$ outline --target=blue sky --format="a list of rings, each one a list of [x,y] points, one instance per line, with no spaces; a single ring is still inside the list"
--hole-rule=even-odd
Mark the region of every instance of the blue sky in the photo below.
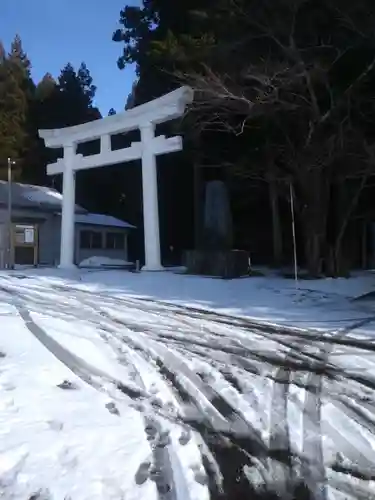
[[[122,45],[111,41],[112,33],[117,29],[120,11],[128,3],[137,3],[136,0],[129,1],[125,0],[0,0],[0,37],[7,50],[16,33],[20,35],[25,49],[32,63],[33,78],[37,83],[47,71],[56,77],[67,62],[71,62],[77,69],[82,60],[86,63],[97,87],[96,104],[105,116],[112,106],[118,111],[122,111],[135,77],[133,68],[120,71],[116,64],[117,58],[121,55]]]

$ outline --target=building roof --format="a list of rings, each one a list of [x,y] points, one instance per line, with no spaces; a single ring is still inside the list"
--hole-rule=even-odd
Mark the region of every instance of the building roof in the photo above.
[[[135,227],[127,222],[123,221],[112,216],[102,214],[90,213],[84,214],[76,214],[75,218],[75,222],[80,224],[84,224],[102,226],[121,228],[126,228],[130,229]]]
[[[12,206],[18,208],[43,210],[49,212],[53,212],[62,208],[62,194],[55,189],[43,186],[38,186],[12,182]],[[8,182],[0,180],[0,205],[6,206],[8,201]],[[76,212],[86,213],[86,210],[76,204]]]
[[[49,187],[24,184],[12,182],[12,207],[22,209],[38,210],[44,212],[61,214],[63,195],[55,189]],[[124,228],[135,228],[135,226],[114,217],[107,215],[91,213],[77,204],[75,210],[76,214],[75,219],[76,223],[101,226]],[[8,200],[8,182],[0,180],[0,206],[7,206]]]

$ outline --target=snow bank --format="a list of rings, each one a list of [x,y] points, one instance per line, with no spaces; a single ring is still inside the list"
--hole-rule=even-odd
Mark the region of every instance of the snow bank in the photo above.
[[[128,266],[133,263],[120,259],[115,259],[107,257],[101,256],[95,256],[82,260],[79,265],[81,267],[107,267],[114,266],[112,267],[119,266],[117,267]]]

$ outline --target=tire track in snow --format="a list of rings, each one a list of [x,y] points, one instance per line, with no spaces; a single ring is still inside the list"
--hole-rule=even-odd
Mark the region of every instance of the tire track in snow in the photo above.
[[[313,460],[302,460],[302,477],[305,477],[314,498],[320,499],[325,498],[325,487],[326,481],[323,463],[323,454],[321,438],[322,434],[320,421],[322,384],[323,374],[327,376],[341,371],[336,367],[329,365],[328,358],[322,350],[314,356],[311,352],[307,355],[303,353],[296,358],[303,357],[309,359],[310,363],[302,363],[301,368],[305,368],[308,373],[308,379],[304,387],[306,392],[305,405],[303,409],[304,421],[303,428],[304,436],[303,451],[305,456],[317,457]],[[374,352],[374,343],[355,339],[346,339],[331,335],[327,339],[332,348],[336,345],[345,345],[355,347],[359,349],[368,349]],[[274,396],[273,415],[282,415],[282,423],[285,419],[288,391],[281,388]],[[276,379],[279,385],[290,386],[290,369],[282,367],[277,372]],[[282,424],[282,447],[286,452],[287,457],[290,449],[287,425]],[[369,323],[375,319],[370,316],[346,329],[346,334],[356,329]],[[292,354],[288,354],[285,359],[286,366],[291,364]],[[313,334],[308,340],[321,340],[321,335]],[[375,387],[363,376],[361,382],[370,386]],[[277,421],[270,425],[273,430],[279,428]],[[287,477],[285,483],[287,484],[290,477],[287,471],[292,469],[287,467],[285,472]],[[311,358],[321,362],[314,368]],[[290,345],[291,351],[300,346],[294,343]],[[351,378],[359,379],[358,375]],[[274,433],[270,441],[275,437]]]
[[[277,439],[273,439],[271,434],[271,447],[272,449],[272,444],[276,444],[276,449],[277,448],[281,446],[280,445],[277,441],[277,440],[281,441],[279,440],[279,436],[277,436]],[[275,464],[279,463],[279,461],[280,457],[276,457],[279,459],[275,462],[273,459],[272,463]],[[286,409],[284,404],[284,413],[286,416]],[[281,451],[280,450],[276,450],[278,449],[274,450],[276,453],[276,454]],[[270,428],[273,429],[277,427],[274,425]],[[128,328],[132,326],[130,325],[123,325],[126,326]],[[278,409],[283,408],[283,406],[279,407]],[[273,401],[275,401],[275,394],[274,397]],[[284,419],[284,422],[286,422],[286,419]],[[284,437],[284,443],[285,441],[285,435]],[[285,432],[285,427],[284,429],[284,434]],[[284,449],[285,447],[285,442],[284,444]],[[143,330],[145,329],[141,329],[139,330]],[[277,423],[275,422],[274,422],[275,424]],[[242,352],[243,354],[243,349]]]
[[[140,484],[149,479],[155,482],[159,500],[190,500],[189,488],[184,477],[183,472],[178,475],[178,489],[175,476],[177,470],[182,471],[178,456],[173,450],[168,429],[163,428],[162,418],[152,417],[148,413],[143,414],[145,433],[151,446],[152,460],[140,464],[135,480]],[[13,304],[24,322],[27,328],[47,350],[84,382],[96,389],[107,394],[107,391],[98,379],[111,383],[125,395],[127,403],[135,409],[139,411],[139,405],[133,405],[132,403],[148,396],[145,385],[143,382],[141,373],[137,371],[136,378],[142,385],[141,390],[130,389],[128,384],[124,385],[122,381],[111,378],[105,373],[88,364],[63,347],[33,320],[27,308],[21,304],[22,298],[22,293],[9,290],[1,287],[2,291],[17,299],[17,303]],[[116,394],[110,393],[111,398],[116,400]],[[133,368],[136,373],[137,367],[132,363]]]
[[[180,317],[181,322],[187,327],[187,340],[185,346],[189,345],[189,336],[194,327],[189,320],[189,316],[193,314],[198,322],[203,319],[209,317],[213,324],[224,325],[247,331],[255,330],[259,333],[263,332],[265,337],[278,341],[291,338],[293,342],[283,342],[285,350],[290,348],[289,352],[272,360],[270,354],[262,356],[260,352],[255,356],[260,363],[269,363],[279,369],[284,359],[284,370],[294,371],[298,370],[307,372],[307,379],[303,386],[306,396],[305,400],[304,423],[303,428],[307,435],[309,427],[311,429],[312,415],[320,426],[320,417],[319,402],[321,398],[321,388],[319,384],[326,375],[327,370],[333,377],[342,371],[337,367],[329,364],[321,347],[314,352],[298,353],[298,349],[301,350],[303,340],[312,344],[322,339],[322,333],[303,332],[299,329],[293,330],[266,325],[259,325],[250,321],[233,319],[229,317],[205,312],[198,309],[191,312],[191,308],[179,307],[178,314],[171,314],[170,308],[165,306],[161,307],[155,302],[147,302],[147,306],[153,310],[142,309],[145,314],[158,314],[174,318]],[[245,355],[247,351],[251,360],[251,349],[240,352],[239,347],[231,345],[227,350],[228,346],[222,346],[222,352],[229,351],[225,353],[236,361],[237,366],[241,363],[242,368],[256,371],[257,364],[246,363]],[[331,333],[323,339],[328,344],[332,344],[332,348],[336,345],[351,346],[362,350],[371,347],[368,342],[362,340],[338,338]],[[158,327],[155,317],[155,324],[153,328],[147,324],[145,328],[138,326],[138,331],[143,332],[149,327],[149,334],[158,337],[163,342],[182,342],[181,337],[172,339],[169,332],[162,336],[155,333]],[[130,300],[126,299],[120,303],[125,307],[129,304],[132,309],[141,309],[139,299]],[[289,375],[289,383],[282,384],[275,401],[285,401],[285,386],[289,389],[290,379]],[[373,387],[366,377],[362,377],[357,374],[353,374],[348,377],[356,380],[360,383]],[[202,345],[201,348],[210,349],[205,355],[209,356],[209,352],[220,354],[219,346],[212,348],[212,346]],[[110,300],[107,307],[118,307],[120,302]],[[220,336],[223,341],[227,336],[221,333],[216,335],[216,339]],[[307,470],[311,470],[314,464],[306,463]],[[305,440],[311,450],[315,444]],[[199,340],[195,337],[194,342],[198,346]],[[280,380],[282,373],[276,371]],[[207,428],[202,427],[202,432],[207,432]],[[246,462],[244,453],[242,460]],[[163,323],[160,327],[163,331]],[[366,318],[365,323],[370,319]],[[279,339],[282,334],[283,339]],[[173,305],[172,309],[177,307]]]
[[[292,452],[289,441],[289,434],[287,418],[288,392],[291,379],[291,368],[286,364],[294,365],[294,369],[302,366],[301,358],[305,360],[309,358],[307,354],[300,353],[300,344],[283,342],[277,339],[280,344],[294,351],[298,348],[299,355],[297,356],[287,353],[284,357],[280,356],[273,361],[270,360],[270,355],[258,356],[264,362],[272,363],[279,367],[276,371],[274,378],[274,382],[271,409],[271,420],[270,425],[271,433],[269,442],[271,459],[270,460],[270,465],[272,481],[278,491],[282,490],[284,497],[290,496],[290,495],[296,484],[291,473],[293,471],[292,456]],[[299,364],[295,360],[291,362],[293,358],[298,358]],[[258,354],[252,352],[253,356]],[[249,348],[247,352],[251,352]],[[237,352],[233,350],[230,352]]]
[[[175,387],[179,387],[178,392],[184,387],[184,392],[194,401],[196,406],[201,406],[202,399],[205,403],[203,408],[207,418],[211,421],[212,425],[215,430],[239,433],[247,433],[254,431],[249,424],[228,401],[211,386],[207,385],[202,378],[189,368],[180,356],[176,357],[176,354],[165,346],[151,339],[147,338],[139,344],[143,345],[143,349],[147,351],[155,358],[169,380]],[[127,329],[131,329],[131,326],[117,318],[113,318],[109,314],[102,312],[108,318],[118,324]],[[253,436],[259,440],[259,445],[262,443],[260,437]]]
[[[318,374],[310,371],[307,376],[306,385],[306,394],[303,412],[303,452],[304,458],[301,469],[301,474],[305,479],[306,483],[316,500],[325,500],[327,497],[327,480],[324,465],[324,457],[322,439],[323,437],[321,419],[322,398],[323,390],[323,373]],[[330,354],[332,353],[337,340],[341,340],[354,330],[364,326],[374,321],[375,317],[371,317],[359,321],[345,328],[334,334],[328,335],[329,346],[320,347],[320,354],[323,364],[328,367]],[[326,340],[326,336],[322,339]]]
[[[245,420],[241,420],[247,427],[239,433],[233,428],[226,429],[216,422],[212,423],[212,418],[202,417],[201,421],[189,422],[193,427],[201,433],[209,443],[209,447],[214,453],[224,473],[225,498],[236,498],[237,493],[247,497],[249,495],[256,499],[256,493],[243,471],[244,466],[251,467],[255,465],[251,457],[256,457],[261,463],[265,461],[267,455],[271,455],[273,461],[280,461],[280,454],[278,449],[267,449],[262,440],[250,423]],[[178,377],[175,371],[184,371],[182,361],[176,366],[175,362],[173,371],[165,366],[165,355],[159,355],[159,363],[165,376],[169,379],[183,399],[190,398],[191,394],[182,383],[176,381]],[[221,394],[217,393],[216,399],[211,401],[216,409],[227,418],[234,415],[238,418],[239,412],[224,399]],[[104,314],[111,319],[126,328],[132,328],[128,324],[117,318],[112,318],[108,313]]]
[[[256,499],[256,493],[246,477],[243,473],[242,468],[243,464],[253,465],[250,458],[252,456],[261,456],[265,457],[267,451],[264,446],[259,446],[258,440],[244,436],[238,437],[230,431],[225,432],[216,430],[210,420],[205,417],[200,422],[194,421],[189,421],[193,428],[199,432],[204,438],[210,442],[209,448],[214,451],[215,457],[221,466],[222,470],[226,471],[224,479],[226,487],[222,497],[220,488],[217,488],[217,480],[212,480],[210,484],[210,488],[213,498],[233,498],[234,491],[241,491],[242,498],[252,495]],[[163,363],[165,356],[160,356],[156,355],[157,362],[162,372],[172,384],[182,399],[191,399],[190,394],[184,389],[182,384],[176,382],[176,369],[172,371],[165,367]],[[237,416],[237,412],[219,395],[216,396],[226,410],[228,409]],[[120,324],[122,328],[130,329],[133,325],[127,325],[115,318],[109,318],[115,323]],[[252,428],[247,426],[247,433],[254,433]],[[136,328],[134,333],[138,333],[145,329]],[[107,312],[100,311],[100,315],[109,316]],[[227,457],[229,452],[232,457],[229,462]],[[129,336],[126,332],[125,338],[128,342]],[[130,342],[134,342],[133,336]],[[210,476],[209,471],[207,471],[209,478]],[[182,368],[179,364],[178,368]],[[207,466],[207,460],[205,462]]]
[[[291,474],[293,469],[292,465],[291,456],[292,452],[290,443],[288,417],[287,412],[289,387],[291,380],[291,372],[289,368],[281,366],[276,372],[274,380],[270,414],[270,430],[269,447],[277,456],[276,460],[272,459],[269,462],[273,483],[282,492],[282,497],[288,498],[293,487]]]
[[[316,428],[316,422],[320,423],[319,394],[321,389],[317,387],[322,378],[322,373],[327,370],[333,373],[339,371],[336,367],[328,365],[321,352],[318,352],[315,356],[310,352],[304,355],[304,363],[300,363],[300,370],[304,369],[310,374],[308,379],[305,384],[305,390],[307,394],[305,402],[307,409],[304,410],[305,422],[304,428],[305,438],[309,438],[307,430],[311,427],[311,416],[315,416],[315,430]],[[334,345],[338,344],[343,345],[350,345],[362,349],[370,348],[374,345],[365,341],[359,341],[352,339],[334,338],[331,334],[326,340]],[[232,327],[240,321],[210,313],[206,313],[198,310],[194,312],[198,318],[216,316],[220,316],[220,324],[224,324]],[[272,334],[275,340],[275,334],[279,337],[281,331],[283,335],[295,337],[297,333],[283,328],[275,328],[271,326]],[[310,342],[321,340],[321,334],[316,334],[308,332],[308,334],[302,332],[298,329],[298,335],[303,337]],[[296,365],[295,361],[291,362],[294,357],[289,352],[288,360],[289,366],[293,364],[293,368],[296,369]],[[290,346],[294,350],[301,347],[301,340],[298,343],[292,342]],[[177,307],[183,310],[181,316],[191,314],[191,309],[187,312],[185,307]],[[314,366],[311,361],[311,357],[317,361],[321,361]],[[252,329],[255,325],[259,332],[259,325],[250,322]],[[139,301],[132,301],[135,306],[139,307]],[[314,443],[309,442],[310,450],[314,447]],[[245,327],[243,320],[240,319],[241,327]],[[364,383],[368,382],[364,377],[360,382]],[[249,327],[249,322],[245,320],[247,330]],[[160,307],[157,303],[157,312],[160,312]],[[364,324],[368,322],[370,318],[364,319]],[[280,363],[280,360],[275,360],[275,364]],[[301,354],[296,358],[301,360]],[[269,327],[267,324],[266,328],[269,332]],[[164,311],[170,313],[170,309]],[[305,439],[305,444],[307,443],[307,439]],[[266,358],[261,361],[265,362]]]

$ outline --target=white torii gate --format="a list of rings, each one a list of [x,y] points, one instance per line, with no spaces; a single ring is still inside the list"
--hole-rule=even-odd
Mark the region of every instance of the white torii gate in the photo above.
[[[75,187],[75,171],[121,163],[141,159],[142,163],[143,211],[144,222],[145,264],[142,270],[153,271],[164,270],[161,264],[157,181],[156,156],[182,150],[182,138],[178,136],[167,138],[163,136],[155,136],[155,126],[183,115],[188,104],[192,102],[194,92],[188,87],[182,87],[175,91],[125,112],[76,126],[50,130],[39,130],[39,135],[44,141],[47,148],[64,148],[64,157],[56,162],[47,166],[47,175],[63,174],[63,191],[61,237],[60,268],[68,269],[74,267]],[[113,151],[111,147],[111,136],[140,128],[141,142],[133,142],[130,147]],[[76,153],[77,144],[86,142],[100,138],[100,153],[86,157]]]

